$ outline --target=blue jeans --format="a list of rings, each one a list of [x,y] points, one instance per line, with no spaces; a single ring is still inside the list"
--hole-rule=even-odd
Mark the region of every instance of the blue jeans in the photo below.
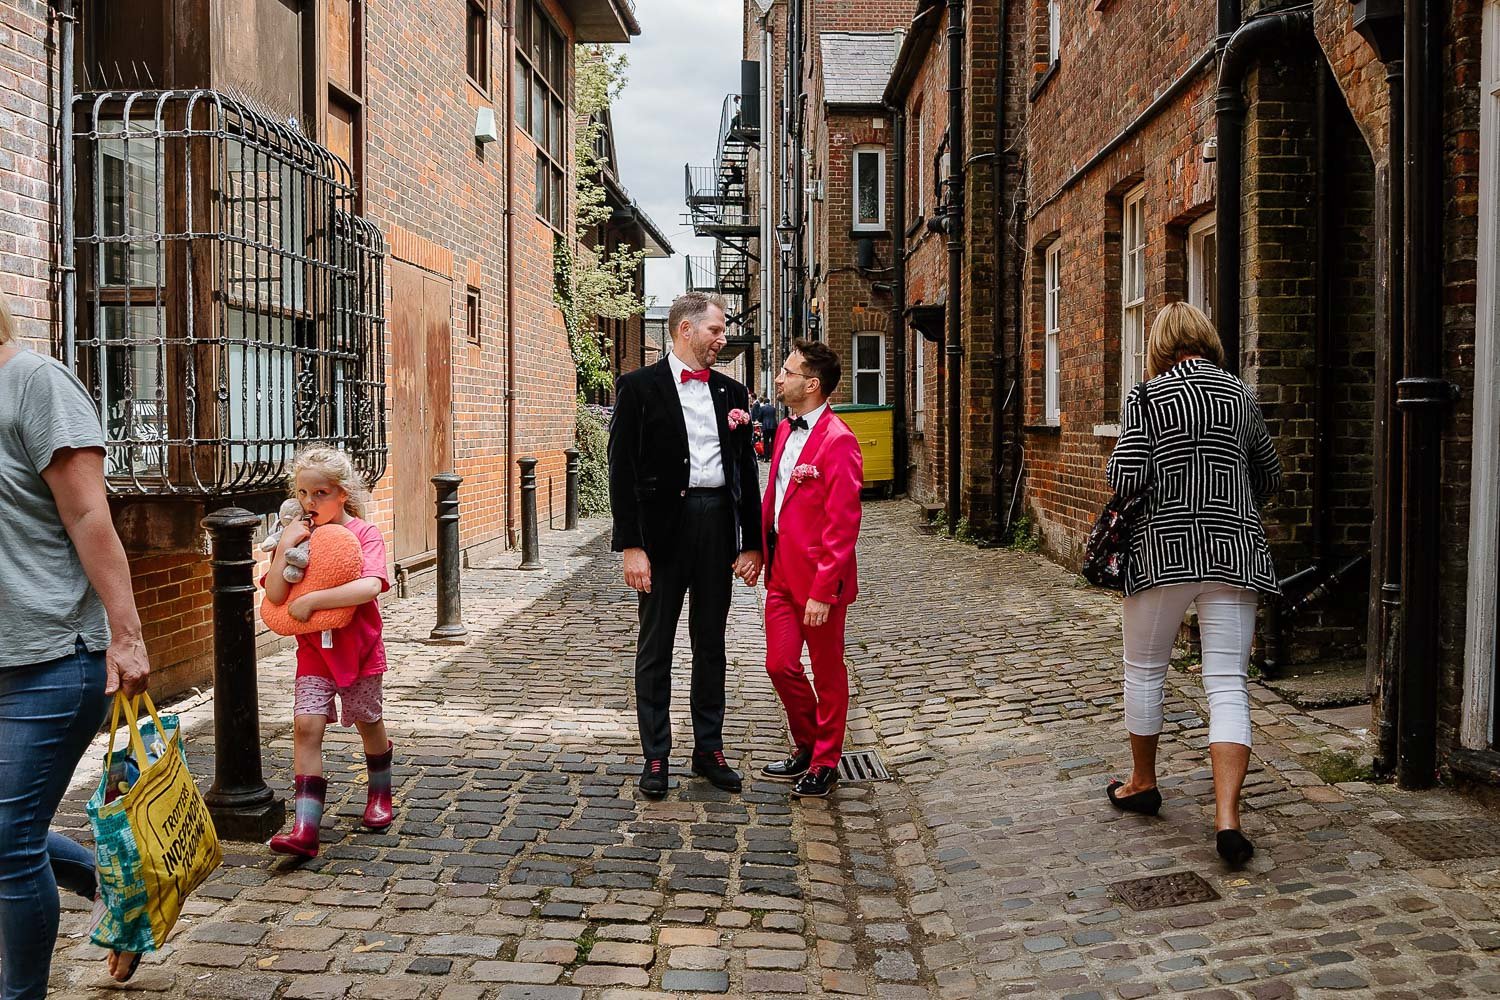
[[[0,669],[0,832],[0,946],[0,1000],[44,1000],[59,921],[58,884],[91,898],[94,893],[94,852],[48,829],[78,763],[103,722],[106,709],[104,654],[86,652],[81,643],[73,655],[34,665]]]

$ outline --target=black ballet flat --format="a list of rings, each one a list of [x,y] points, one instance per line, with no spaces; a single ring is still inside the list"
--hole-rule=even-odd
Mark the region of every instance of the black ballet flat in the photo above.
[[[1112,806],[1122,810],[1152,816],[1157,815],[1162,804],[1162,797],[1158,788],[1154,787],[1128,796],[1118,797],[1114,794],[1116,789],[1124,786],[1124,782],[1115,779],[1107,785],[1106,793]]]
[[[1231,866],[1240,867],[1250,860],[1254,853],[1254,845],[1237,829],[1225,829],[1217,832],[1216,839],[1217,852]]]

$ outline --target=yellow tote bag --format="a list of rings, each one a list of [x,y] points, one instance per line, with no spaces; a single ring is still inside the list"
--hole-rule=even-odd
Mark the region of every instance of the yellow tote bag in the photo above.
[[[221,865],[222,855],[211,817],[188,769],[176,715],[159,716],[149,695],[141,695],[151,720],[143,725],[136,723],[139,701],[116,693],[104,778],[86,807],[95,833],[100,891],[107,906],[91,937],[95,944],[121,951],[143,952],[161,947],[178,918],[185,898]],[[132,786],[120,797],[106,802],[112,764],[121,764],[130,757],[141,771]],[[118,752],[113,748],[123,706],[129,721],[129,747]],[[154,760],[147,753],[148,743],[161,752]]]

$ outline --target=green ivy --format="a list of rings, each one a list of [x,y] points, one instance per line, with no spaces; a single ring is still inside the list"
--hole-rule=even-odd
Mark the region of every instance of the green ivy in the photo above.
[[[575,48],[576,120],[585,123],[575,128],[574,155],[575,171],[573,237],[554,240],[554,298],[563,314],[578,375],[578,389],[587,396],[612,384],[608,355],[610,344],[597,330],[598,318],[627,319],[645,312],[646,301],[635,292],[635,278],[645,258],[645,251],[616,247],[611,253],[583,245],[576,237],[604,223],[611,214],[600,177],[601,162],[595,146],[603,126],[594,119],[624,87],[627,58],[613,48],[598,45]]]
[[[596,409],[580,403],[577,410],[576,425],[577,447],[580,453],[579,506],[580,517],[592,517],[609,516],[610,510],[608,463],[608,432],[603,418]]]

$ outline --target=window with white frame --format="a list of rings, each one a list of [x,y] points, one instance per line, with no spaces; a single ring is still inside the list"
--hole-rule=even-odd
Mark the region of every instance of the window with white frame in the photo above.
[[[915,417],[915,429],[921,433],[925,428],[925,371],[926,339],[918,332],[914,338],[915,367],[913,381],[913,410]]]
[[[1188,237],[1188,301],[1213,320],[1215,314],[1217,267],[1216,215],[1211,213],[1190,227]]]
[[[1060,0],[1049,0],[1047,7],[1048,17],[1048,65],[1058,62],[1060,58],[1060,14],[1061,4]]]
[[[1121,292],[1122,317],[1121,328],[1121,394],[1122,401],[1134,386],[1144,378],[1146,341],[1145,262],[1144,185],[1129,191],[1123,202],[1121,254],[1122,271]]]
[[[857,146],[854,151],[854,220],[853,229],[857,231],[875,231],[885,229],[884,207],[885,203],[885,149],[879,146]]]
[[[1059,344],[1060,322],[1059,318],[1061,246],[1056,242],[1045,252],[1044,277],[1044,324],[1045,336],[1044,359],[1044,419],[1047,424],[1056,425],[1060,419],[1060,348]]]
[[[884,403],[885,374],[884,367],[884,335],[877,333],[862,333],[854,335],[854,361],[853,402],[857,404],[868,404],[879,405]]]

